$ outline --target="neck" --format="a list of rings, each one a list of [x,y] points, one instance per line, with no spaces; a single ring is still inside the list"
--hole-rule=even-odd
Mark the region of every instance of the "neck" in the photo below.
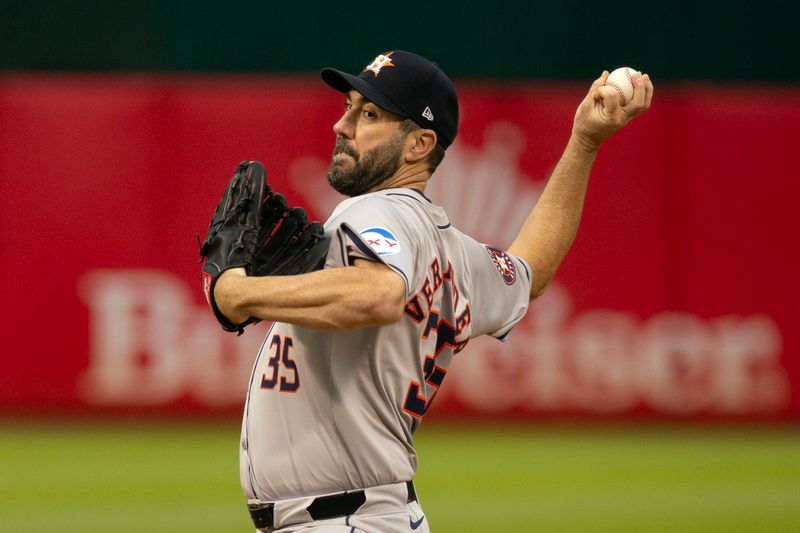
[[[400,167],[393,175],[370,190],[369,192],[392,188],[413,188],[423,192],[430,178],[430,174],[426,163],[422,162],[423,163],[406,164]]]

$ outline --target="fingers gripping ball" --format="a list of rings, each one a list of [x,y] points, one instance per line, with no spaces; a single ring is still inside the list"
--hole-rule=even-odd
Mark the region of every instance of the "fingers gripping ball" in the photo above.
[[[637,71],[629,67],[621,67],[611,72],[606,81],[606,85],[614,88],[620,93],[620,103],[623,107],[629,103],[633,98],[634,90],[632,79],[632,77]]]

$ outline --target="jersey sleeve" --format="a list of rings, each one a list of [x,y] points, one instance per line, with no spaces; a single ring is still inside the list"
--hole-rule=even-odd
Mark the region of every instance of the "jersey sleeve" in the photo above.
[[[470,256],[470,266],[478,271],[472,273],[475,294],[472,299],[473,307],[473,335],[488,334],[503,341],[510,331],[525,315],[529,306],[532,277],[530,266],[522,259],[510,254],[499,248],[473,241],[466,251]]]
[[[381,262],[385,264],[403,278],[408,297],[414,275],[415,257],[418,245],[414,234],[403,220],[396,207],[389,201],[380,197],[366,197],[353,203],[326,223],[334,235],[331,252],[329,254],[328,266],[350,266],[354,259],[358,258]]]

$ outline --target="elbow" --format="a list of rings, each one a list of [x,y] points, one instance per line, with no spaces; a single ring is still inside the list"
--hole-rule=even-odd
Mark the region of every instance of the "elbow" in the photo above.
[[[369,326],[379,326],[391,324],[398,322],[402,318],[405,305],[404,294],[404,287],[402,292],[398,293],[385,287],[381,290],[377,290],[372,292],[369,303],[366,307],[367,311],[367,317],[365,317]]]
[[[541,286],[543,287],[535,288],[537,289],[532,288],[530,294],[530,301],[534,300],[539,297],[544,293],[545,287],[546,286]]]
[[[389,325],[397,322],[402,318],[405,306],[404,293],[396,294],[386,288],[378,288],[362,294],[358,297],[350,300],[348,305],[338,308],[337,312],[331,314],[314,324],[313,328],[325,332],[334,333],[348,331],[361,328]]]
[[[318,330],[331,333],[348,331],[361,328],[382,326],[396,323],[402,318],[405,304],[404,300],[393,295],[384,289],[377,289],[351,301],[351,304],[317,323],[313,327]]]
[[[530,293],[530,300],[534,300],[542,295],[552,279],[553,278],[548,278],[548,279],[537,282],[532,283]]]
[[[554,263],[537,262],[535,263],[529,262],[532,273],[532,280],[530,292],[530,299],[533,300],[542,295],[555,276],[558,268],[558,263]]]
[[[366,300],[363,308],[365,312],[365,326],[382,326],[397,323],[403,318],[406,300],[406,284],[399,275],[385,267],[379,271],[383,275],[370,285],[370,289],[361,294]]]
[[[328,322],[323,326],[326,331],[343,331],[367,327],[377,327],[397,323],[402,319],[405,307],[406,285],[402,278],[386,266],[364,261],[352,271],[361,274],[358,285],[345,286],[335,299],[336,304],[331,313],[327,315]]]

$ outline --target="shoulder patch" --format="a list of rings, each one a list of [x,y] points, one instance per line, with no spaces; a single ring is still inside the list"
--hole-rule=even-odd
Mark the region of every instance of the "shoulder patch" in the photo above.
[[[392,232],[384,228],[376,227],[361,230],[360,234],[366,241],[369,246],[377,253],[381,256],[392,255],[399,253],[402,249],[401,245],[399,241]]]
[[[515,265],[513,261],[507,253],[500,249],[486,245],[485,246],[486,250],[498,271],[507,285],[511,285],[514,284],[517,278]]]

